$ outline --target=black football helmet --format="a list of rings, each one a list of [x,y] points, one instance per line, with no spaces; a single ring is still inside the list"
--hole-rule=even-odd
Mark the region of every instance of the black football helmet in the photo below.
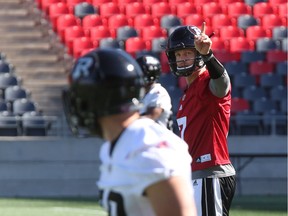
[[[178,27],[172,32],[168,38],[166,50],[166,54],[171,71],[178,77],[183,76],[188,76],[192,74],[198,66],[198,68],[204,67],[204,63],[201,56],[197,50],[196,52],[194,41],[195,37],[193,36],[197,35],[201,35],[201,31],[198,27],[194,26],[181,26],[179,27]],[[186,48],[191,48],[195,49],[196,53],[196,57],[194,61],[194,64],[190,66],[182,68],[178,68],[175,55],[175,51],[178,50],[184,49]]]
[[[105,48],[100,49],[96,49],[79,58],[76,62],[69,76],[69,86],[67,90],[63,91],[63,102],[67,120],[73,133],[77,135],[83,128],[87,130],[92,134],[102,137],[102,133],[97,119],[104,116],[116,114],[133,111],[139,109],[139,100],[145,95],[143,74],[141,69],[133,57],[128,54],[123,50],[119,49]]]
[[[137,58],[136,59],[136,60],[142,69],[144,75],[144,79],[145,83],[151,83],[155,82],[159,79],[161,72],[161,66],[160,62],[156,57],[148,55],[144,55]]]

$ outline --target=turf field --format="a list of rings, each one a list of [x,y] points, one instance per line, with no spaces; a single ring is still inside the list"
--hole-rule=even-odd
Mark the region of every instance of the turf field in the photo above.
[[[6,199],[0,198],[0,215],[3,216],[71,216],[108,216],[103,211],[97,204],[97,200],[93,200],[55,199]],[[264,197],[254,196],[246,197],[248,196],[242,197],[237,197],[234,202],[232,207],[231,216],[287,216],[287,198],[284,196],[270,196]]]

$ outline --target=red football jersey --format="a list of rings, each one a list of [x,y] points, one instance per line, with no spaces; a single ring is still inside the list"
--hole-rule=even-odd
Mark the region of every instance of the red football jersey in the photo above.
[[[179,128],[181,137],[189,144],[189,152],[193,159],[192,166],[193,171],[205,169],[217,165],[222,165],[231,163],[229,157],[227,142],[227,139],[229,127],[231,100],[231,88],[227,95],[223,98],[218,98],[212,94],[209,88],[209,83],[210,77],[208,71],[206,71],[193,81],[193,82],[186,90],[180,101],[177,116],[177,121]]]

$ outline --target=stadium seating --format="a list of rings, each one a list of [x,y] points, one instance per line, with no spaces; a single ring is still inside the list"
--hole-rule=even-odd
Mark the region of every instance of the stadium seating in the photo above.
[[[103,0],[41,0],[39,6],[47,15],[50,20],[55,31],[67,48],[67,52],[75,59],[94,48],[99,47],[108,47],[124,49],[134,57],[146,54],[150,54],[158,58],[161,63],[163,75],[169,75],[170,79],[161,77],[161,81],[173,96],[173,100],[179,98],[186,86],[185,79],[175,79],[170,70],[165,52],[164,52],[168,36],[180,25],[194,25],[200,27],[205,20],[206,24],[206,32],[209,36],[214,31],[212,39],[214,54],[225,67],[231,79],[232,85],[232,108],[236,118],[232,120],[235,134],[247,135],[258,134],[271,132],[271,120],[267,120],[269,111],[255,112],[255,100],[264,97],[268,101],[276,102],[275,113],[271,110],[272,116],[287,112],[287,108],[280,98],[288,97],[284,93],[287,87],[287,0],[219,0],[215,1],[203,0],[186,1],[182,0],[144,0],[140,1],[134,0],[113,1]],[[0,62],[0,73],[10,73],[11,69],[4,65],[2,67]],[[177,111],[178,100],[173,101],[174,106],[173,111]],[[282,132],[286,128],[281,119],[280,127]],[[252,119],[240,119],[244,116]],[[83,29],[77,33],[76,29]],[[4,91],[1,98],[4,99]],[[265,120],[267,124],[262,124]]]
[[[246,110],[236,113],[235,118],[235,130],[237,131],[236,134],[239,135],[259,135],[263,133],[263,130],[261,126],[261,119],[258,114],[250,110]]]
[[[287,116],[284,112],[275,110],[270,110],[272,111],[265,112],[263,115],[263,128],[264,132],[263,133],[267,135],[273,134],[280,135],[287,135]]]
[[[186,16],[193,14],[197,14],[198,12],[194,4],[190,2],[186,2],[185,0],[185,2],[177,4],[176,7],[176,15],[180,18],[185,19]]]
[[[68,7],[66,3],[62,2],[58,2],[56,3],[50,4],[48,14],[49,12],[49,18],[51,22],[53,28],[56,32],[57,21],[57,18],[61,15],[65,14],[69,14],[70,12]]]
[[[99,44],[99,48],[121,48],[120,42],[117,39],[109,37],[108,38],[104,38],[100,40]]]
[[[243,89],[247,87],[252,85],[256,85],[256,80],[255,76],[249,74],[244,72],[243,72],[239,74],[235,74],[233,77],[233,88],[238,88],[242,90]]]
[[[266,56],[264,52],[254,51],[243,51],[241,54],[241,62],[248,63],[260,61],[264,61],[266,60]]]
[[[97,9],[91,4],[87,2],[81,2],[77,4],[74,7],[74,14],[75,16],[80,18],[82,19],[87,15],[91,14],[95,14],[97,13]]]
[[[8,62],[3,59],[0,59],[0,73],[6,73],[13,72],[13,66],[12,64]]]
[[[272,31],[272,35],[273,39],[278,40],[276,39],[280,39],[287,38],[288,36],[288,28],[284,26],[277,26],[273,28]]]
[[[253,15],[258,18],[262,18],[264,16],[268,14],[273,14],[277,12],[278,11],[275,11],[274,7],[268,2],[259,2],[255,4],[254,3],[253,10]]]
[[[263,97],[266,98],[267,96],[267,94],[264,88],[261,87],[256,85],[250,85],[252,86],[247,86],[247,87],[243,89],[243,98],[244,98],[250,102],[254,102],[253,101]]]
[[[256,76],[261,75],[266,73],[270,73],[274,71],[275,65],[273,63],[265,62],[251,62],[249,65],[249,73],[252,75]]]
[[[169,15],[165,15],[160,18],[160,26],[168,31],[169,31],[170,28],[175,27],[182,25],[182,20],[178,17],[177,16],[172,14],[167,14]]]
[[[45,120],[45,118],[41,113],[34,111],[30,111],[32,112],[25,112],[22,117],[22,134],[26,136],[46,136],[49,128],[49,122]]]
[[[250,26],[255,26],[259,24],[259,20],[254,17],[253,15],[245,14],[246,15],[241,15],[237,17],[237,26],[245,30]]]
[[[22,98],[14,100],[13,105],[13,114],[21,116],[26,112],[35,111],[37,111],[37,104],[33,101],[31,99],[25,98]]]
[[[231,100],[231,115],[234,115],[238,113],[238,112],[242,112],[246,110],[250,110],[250,105],[248,100],[247,102],[247,100],[243,98],[233,97]]]
[[[271,38],[260,38],[256,40],[256,50],[260,52],[266,52],[270,50],[276,50],[280,49],[280,43]]]
[[[20,130],[21,130],[19,125],[19,121],[16,116],[12,112],[8,111],[1,111],[0,114],[0,136],[17,136],[21,133]]]

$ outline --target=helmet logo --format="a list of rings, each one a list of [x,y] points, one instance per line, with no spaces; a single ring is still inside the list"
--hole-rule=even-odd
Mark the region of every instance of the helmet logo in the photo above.
[[[130,72],[134,70],[134,66],[131,64],[130,63],[127,67],[127,70]]]
[[[89,69],[93,64],[93,58],[89,57],[84,57],[79,59],[72,73],[72,76],[73,80],[76,80],[80,78],[81,77],[89,77],[90,73]]]
[[[195,26],[188,26],[188,30],[194,35],[200,35],[201,33],[200,29]]]

